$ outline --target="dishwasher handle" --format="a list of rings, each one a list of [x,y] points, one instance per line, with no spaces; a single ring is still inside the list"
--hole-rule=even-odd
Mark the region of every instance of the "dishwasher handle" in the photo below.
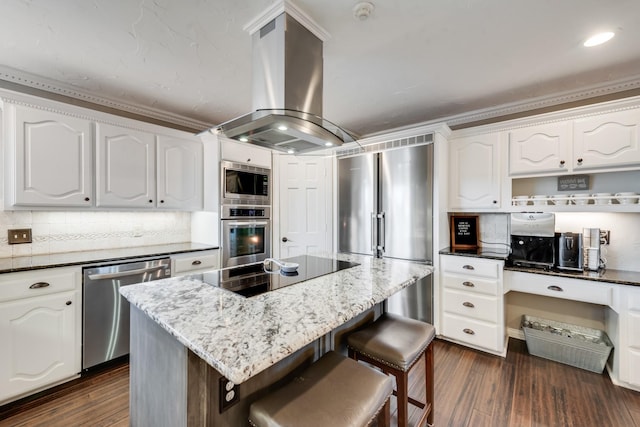
[[[139,269],[125,271],[110,273],[105,273],[91,274],[87,276],[91,280],[110,279],[128,276],[150,272],[159,270],[168,269],[168,267],[164,265],[157,266]]]

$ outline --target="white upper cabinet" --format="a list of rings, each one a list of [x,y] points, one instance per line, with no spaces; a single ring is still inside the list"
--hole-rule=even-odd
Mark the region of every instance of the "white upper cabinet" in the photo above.
[[[634,109],[625,111],[616,112],[575,120],[574,124],[573,167],[576,171],[581,170],[640,166],[640,109]]]
[[[509,175],[516,175],[546,172],[560,174],[568,172],[571,161],[571,139],[569,122],[561,122],[517,129],[509,132]]]
[[[270,150],[221,138],[221,160],[225,160],[229,161],[242,163],[265,168],[271,169],[272,165],[272,154]]]
[[[198,140],[189,140],[160,135],[157,140],[157,206],[165,208],[179,208],[185,210],[201,210],[203,203],[203,144]]]
[[[11,146],[11,140],[16,143],[7,150],[14,150],[14,160],[11,169],[15,168],[13,176],[6,177],[8,182],[15,180],[13,188],[9,188],[8,198],[14,195],[13,204],[20,206],[31,206],[44,205],[60,207],[90,207],[92,203],[92,179],[93,175],[92,160],[92,124],[83,119],[22,106],[6,106],[4,115],[6,127],[5,133],[7,137],[6,144]]]
[[[96,123],[97,150],[96,157],[96,182],[97,196],[96,207],[113,207],[150,208],[155,207],[156,184],[155,157],[155,143],[153,134],[101,123]]]
[[[449,206],[450,210],[465,209],[496,209],[501,208],[500,157],[499,134],[495,133],[460,138],[449,142],[449,159],[450,171],[449,182],[450,186],[449,197]]]
[[[607,113],[595,114],[585,117],[565,120],[553,123],[534,125],[509,131],[509,174],[513,177],[544,175],[560,175],[570,173],[595,172],[607,172],[640,168],[640,108]]]

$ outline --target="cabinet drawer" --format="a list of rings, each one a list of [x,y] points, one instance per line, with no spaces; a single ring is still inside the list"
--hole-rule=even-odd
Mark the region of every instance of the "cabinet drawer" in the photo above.
[[[40,296],[65,291],[76,290],[76,277],[80,275],[80,270],[77,268],[53,268],[49,269],[3,274],[1,275],[0,290],[0,301],[6,301]]]
[[[505,276],[505,288],[511,290],[553,297],[604,305],[612,305],[613,286],[588,280],[572,279],[536,274],[509,271]]]
[[[502,351],[502,345],[503,338],[500,333],[501,329],[495,324],[490,324],[476,320],[464,318],[445,313],[443,315],[443,335],[456,340],[496,351]]]
[[[175,263],[173,273],[175,275],[181,273],[198,270],[209,269],[215,269],[219,268],[219,258],[218,251],[213,252],[192,253],[181,255],[172,256]]]
[[[497,280],[490,280],[473,277],[465,277],[453,275],[445,275],[442,276],[443,284],[445,288],[455,289],[460,291],[480,293],[491,295],[498,295],[498,290],[499,286]]]
[[[441,259],[442,270],[447,273],[451,273],[460,274],[466,276],[482,277],[489,278],[498,279],[503,266],[503,262],[462,256],[443,256]]]
[[[628,354],[629,358],[628,361],[629,362],[628,367],[629,372],[628,373],[628,382],[636,386],[640,386],[640,351],[638,351],[631,349]]]
[[[486,321],[488,322],[497,323],[499,319],[499,305],[498,297],[492,297],[476,294],[460,292],[445,289],[443,297],[443,305],[445,312]]]

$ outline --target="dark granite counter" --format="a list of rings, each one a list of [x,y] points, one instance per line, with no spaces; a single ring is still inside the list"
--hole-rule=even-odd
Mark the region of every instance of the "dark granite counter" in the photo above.
[[[178,244],[158,245],[88,251],[83,251],[7,258],[0,258],[0,274],[13,272],[34,270],[39,269],[79,265],[98,264],[108,262],[113,262],[144,257],[164,256],[174,254],[189,252],[210,250],[219,248],[218,246],[214,246],[195,243],[180,243]]]
[[[483,258],[499,260],[504,260],[506,261],[509,255],[508,251],[502,251],[494,249],[486,249],[481,247],[477,249],[469,250],[470,249],[461,250],[459,249],[455,250],[448,247],[440,250],[438,254],[447,255],[451,255],[471,257]]]
[[[555,268],[549,269],[533,268],[508,265],[508,252],[499,252],[494,249],[488,250],[481,248],[474,250],[457,250],[455,251],[450,248],[444,248],[438,252],[443,255],[451,255],[492,259],[503,260],[507,261],[504,268],[506,270],[553,276],[604,282],[635,286],[640,286],[640,272],[632,271],[608,269],[602,269],[596,272],[592,271],[572,271],[560,270]]]
[[[567,271],[554,268],[549,270],[537,268],[531,268],[516,266],[505,265],[505,270],[516,271],[528,273],[546,275],[560,277],[612,283],[635,286],[640,286],[640,272],[622,270],[606,269],[602,269],[598,271]]]

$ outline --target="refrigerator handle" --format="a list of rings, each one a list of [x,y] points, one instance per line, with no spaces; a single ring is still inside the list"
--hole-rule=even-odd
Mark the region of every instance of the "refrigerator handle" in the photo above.
[[[386,236],[385,223],[385,213],[383,212],[378,214],[378,218],[380,219],[381,224],[379,242],[379,246],[378,248],[383,254],[385,250],[385,244],[386,244],[385,240]]]
[[[377,241],[376,237],[377,221],[377,215],[375,212],[371,212],[371,250],[374,254],[375,256],[377,249]]]

